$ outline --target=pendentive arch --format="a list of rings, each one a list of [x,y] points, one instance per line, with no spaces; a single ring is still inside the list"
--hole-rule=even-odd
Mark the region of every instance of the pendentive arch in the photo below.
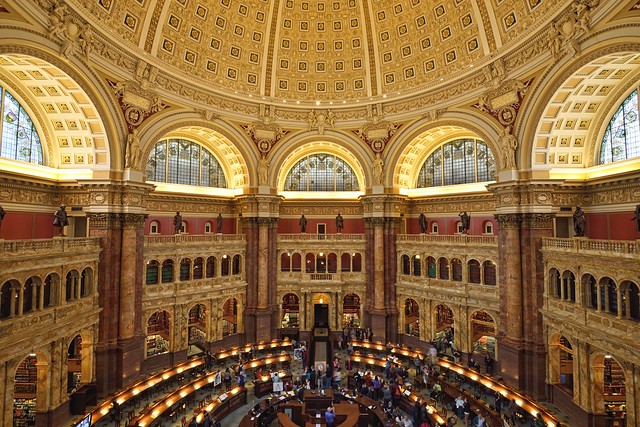
[[[582,45],[582,55],[576,56],[566,55],[546,70],[529,92],[531,97],[524,105],[524,109],[520,112],[517,125],[522,124],[522,130],[518,139],[522,147],[520,154],[521,170],[532,169],[539,171],[548,171],[554,168],[581,168],[594,166],[594,156],[600,143],[597,136],[603,134],[604,117],[608,115],[616,99],[620,98],[619,89],[625,85],[625,78],[618,78],[616,70],[633,70],[632,59],[625,60],[625,56],[640,55],[640,37],[632,35],[628,27],[617,27],[592,34]],[[597,97],[590,93],[590,82],[596,82],[596,91],[607,85],[611,86],[605,96]],[[589,113],[588,109],[592,102],[596,104]],[[601,72],[604,77],[598,79]],[[616,61],[622,62],[616,66]],[[618,67],[611,71],[614,66]]]
[[[144,168],[151,149],[162,139],[173,138],[184,138],[200,143],[211,151],[220,163],[225,172],[228,189],[247,189],[251,183],[257,183],[257,171],[249,164],[257,164],[257,149],[248,151],[247,147],[256,147],[245,134],[234,126],[222,120],[208,121],[204,119],[198,114],[191,111],[177,111],[173,110],[162,113],[147,125],[141,128],[139,134],[141,147],[143,151]]]
[[[374,157],[372,152],[364,147],[354,138],[339,132],[325,130],[324,135],[312,134],[307,132],[295,135],[285,140],[281,140],[276,147],[271,156],[270,170],[280,172],[269,175],[269,185],[277,187],[278,192],[282,192],[287,175],[293,166],[306,155],[316,153],[326,153],[335,155],[345,161],[353,170],[358,181],[359,191],[363,192],[372,182],[372,172],[371,167]]]
[[[432,121],[421,119],[405,127],[396,135],[387,148],[387,154],[385,158],[385,185],[391,185],[396,189],[411,189],[415,187],[420,168],[431,152],[437,147],[451,140],[461,138],[477,138],[487,144],[497,162],[500,158],[498,147],[496,142],[501,130],[496,124],[474,112],[463,110],[457,110],[444,113],[439,119]]]
[[[24,94],[28,94],[29,107],[39,104],[34,111],[38,114],[32,118],[44,132],[40,137],[50,167],[66,169],[89,168],[93,170],[121,169],[123,153],[119,149],[119,141],[126,125],[122,119],[122,114],[111,91],[103,80],[92,71],[85,62],[74,55],[65,61],[61,60],[57,45],[53,45],[49,40],[13,28],[0,30],[0,58],[19,58],[21,62],[26,62],[32,69],[41,72],[45,80],[29,79],[43,86],[48,80],[64,90],[58,91],[66,95],[55,102],[46,102],[35,96],[33,90],[27,90],[25,81],[20,81],[19,86]],[[66,121],[72,117],[87,122],[86,129],[69,129]],[[72,114],[60,111],[59,103],[63,102],[70,106]],[[62,154],[71,155],[71,163],[63,163]],[[62,128],[56,130],[52,123],[57,120],[62,122]],[[73,141],[74,137],[82,137],[82,147]],[[52,46],[51,50],[44,50],[42,46]],[[46,70],[53,69],[55,76]],[[68,146],[62,141],[67,138]],[[25,68],[16,64],[15,68]],[[91,164],[89,155],[94,159]],[[46,104],[54,104],[52,108]],[[33,77],[33,73],[26,76]]]

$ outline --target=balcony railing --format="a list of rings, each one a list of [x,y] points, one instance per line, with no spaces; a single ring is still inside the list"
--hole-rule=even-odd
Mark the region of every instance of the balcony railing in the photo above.
[[[497,245],[498,240],[496,235],[469,235],[463,234],[447,235],[413,234],[401,234],[397,236],[397,243],[410,243],[408,242],[424,243],[454,245]]]
[[[598,240],[582,238],[543,238],[542,243],[542,250],[557,250],[569,253],[600,254],[606,254],[612,256],[619,256],[636,257],[640,256],[640,242],[627,240],[623,241],[615,240]]]
[[[176,235],[155,235],[145,236],[145,245],[157,245],[178,244],[203,243],[226,242],[241,242],[245,241],[245,235],[241,234],[196,234],[192,235],[188,234],[178,234]]]
[[[317,241],[319,240],[324,241],[365,241],[365,234],[308,234],[305,233],[301,234],[297,233],[295,234],[278,234],[278,241]]]
[[[44,239],[22,240],[11,240],[5,241],[0,244],[0,258],[19,256],[29,256],[44,253],[63,253],[82,252],[100,250],[99,238],[93,237],[91,238],[58,238]]]

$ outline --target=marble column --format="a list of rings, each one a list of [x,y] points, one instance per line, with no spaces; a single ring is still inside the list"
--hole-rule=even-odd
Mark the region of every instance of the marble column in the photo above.
[[[553,215],[544,213],[527,213],[523,214],[501,214],[495,215],[499,225],[498,234],[499,245],[500,327],[497,335],[501,374],[506,382],[533,395],[536,399],[545,399],[547,391],[545,384],[546,370],[546,354],[541,314],[539,310],[543,303],[544,285],[544,267],[540,251],[542,238],[553,236]]]

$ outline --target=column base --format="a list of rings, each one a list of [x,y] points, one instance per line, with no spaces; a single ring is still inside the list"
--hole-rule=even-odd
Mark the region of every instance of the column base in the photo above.
[[[383,310],[371,310],[369,314],[369,324],[373,334],[373,340],[378,341],[387,342],[387,313]]]
[[[140,377],[141,371],[141,366],[144,359],[144,336],[137,336],[131,338],[118,340],[118,359],[116,375],[119,383],[117,385],[118,388],[124,387],[134,382]]]
[[[499,374],[507,384],[519,390],[524,390],[526,385],[525,376],[525,364],[524,349],[522,343],[516,343],[505,340],[499,341],[497,342],[498,348],[498,353],[500,361]]]
[[[96,365],[101,368],[96,370],[96,385],[98,400],[102,400],[104,398],[113,394],[118,388],[116,375],[113,374],[117,371],[118,350],[115,343],[111,343],[107,344],[97,344],[95,351],[95,357]]]
[[[36,426],[49,427],[62,426],[68,421],[70,413],[69,408],[69,401],[67,400],[58,407],[47,412],[36,412]]]

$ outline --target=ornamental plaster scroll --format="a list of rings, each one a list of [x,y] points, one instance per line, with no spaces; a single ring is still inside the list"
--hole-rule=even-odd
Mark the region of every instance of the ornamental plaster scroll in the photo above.
[[[599,0],[576,0],[572,4],[569,10],[560,17],[551,23],[547,30],[548,47],[555,61],[564,54],[573,55],[580,55],[580,47],[578,39],[590,31],[592,12],[599,4]]]
[[[58,38],[62,40],[60,52],[63,57],[68,58],[73,54],[81,53],[87,61],[92,50],[93,40],[91,25],[82,21],[74,14],[70,11],[63,1],[54,1],[49,10],[49,19],[48,34],[50,38]]]
[[[118,82],[108,81],[114,93],[118,98],[119,103],[125,118],[128,128],[130,134],[144,122],[149,116],[168,107],[168,105],[161,102],[159,96],[153,88],[156,76],[152,71],[156,69],[148,66],[141,59],[136,70],[136,81],[120,81]],[[141,73],[140,69],[144,69]]]
[[[307,115],[306,119],[307,123],[307,130],[310,131],[314,129],[317,129],[319,135],[323,135],[325,128],[330,128],[335,131],[335,113],[330,110],[311,110]]]
[[[504,126],[512,126],[515,122],[525,96],[533,80],[532,78],[524,82],[514,79],[503,82],[501,80],[499,85],[481,95],[474,107],[481,111],[486,112],[497,120]]]

